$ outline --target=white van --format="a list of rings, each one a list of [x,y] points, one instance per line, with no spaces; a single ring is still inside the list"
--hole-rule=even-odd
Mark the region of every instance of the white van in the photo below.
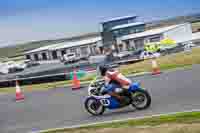
[[[75,53],[69,53],[67,54],[66,54],[63,56],[64,60],[65,63],[74,62],[81,60],[79,59],[81,58],[77,57]]]
[[[9,72],[9,71],[6,64],[2,63],[0,63],[0,73],[3,74],[8,74]]]

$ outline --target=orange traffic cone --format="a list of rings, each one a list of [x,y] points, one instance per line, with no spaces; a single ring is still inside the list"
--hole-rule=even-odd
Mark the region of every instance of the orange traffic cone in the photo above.
[[[80,86],[80,82],[77,76],[76,70],[74,70],[73,75],[73,86],[72,90],[76,90],[82,88]]]
[[[19,84],[18,80],[16,80],[16,100],[15,98],[16,101],[23,100],[24,100],[24,96],[23,95],[20,87]]]
[[[159,68],[155,59],[152,59],[152,68],[153,70],[152,75],[156,75],[161,73],[160,69]]]

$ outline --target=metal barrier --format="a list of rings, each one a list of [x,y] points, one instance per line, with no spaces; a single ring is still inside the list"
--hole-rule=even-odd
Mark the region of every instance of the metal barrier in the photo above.
[[[38,84],[43,83],[54,82],[59,81],[70,80],[70,72],[66,73],[62,73],[54,74],[39,76],[29,77],[23,78],[23,75],[19,76],[21,75],[16,76],[16,78],[15,79],[5,80],[0,80],[0,88],[7,87],[13,87],[15,86],[15,82],[17,79],[20,83],[20,85],[27,85]],[[113,64],[109,67],[118,67],[118,65],[117,64]],[[92,69],[89,71],[86,72],[93,72],[97,70],[95,69]]]
[[[70,79],[69,74],[70,73],[62,73],[58,74],[50,75],[40,76],[34,77],[24,78],[16,77],[15,79],[9,80],[4,80],[0,81],[0,88],[7,87],[13,87],[15,86],[15,82],[17,79],[20,83],[20,85],[27,85],[36,84],[45,83],[59,81],[69,80]]]

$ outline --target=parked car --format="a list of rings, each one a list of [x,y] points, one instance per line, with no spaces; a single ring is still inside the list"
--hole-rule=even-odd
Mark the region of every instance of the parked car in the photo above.
[[[27,64],[23,62],[18,62],[20,63],[16,63],[16,65],[18,68],[22,68],[23,69],[27,68]]]
[[[80,58],[75,55],[77,54],[73,53],[69,53],[67,54],[66,54],[63,56],[64,62],[65,63],[75,62],[80,60]]]
[[[140,56],[140,59],[148,59],[156,57],[156,58],[160,56],[161,54],[157,52],[154,53],[146,51],[143,51]]]
[[[9,61],[5,63],[2,64],[4,65],[1,65],[1,69],[3,70],[2,73],[6,74],[10,73],[14,73],[19,71],[23,71],[24,70],[20,65],[13,61]]]
[[[8,74],[9,72],[9,71],[6,64],[4,63],[0,63],[0,74]]]
[[[190,48],[197,46],[191,42],[190,42],[184,45],[184,49],[192,49]]]
[[[23,60],[25,61],[22,61],[18,63],[17,62],[17,67],[25,69],[31,67],[40,65],[40,63],[35,61],[27,60]]]
[[[25,63],[27,68],[36,66],[40,65],[40,63],[35,61],[29,60],[25,60],[24,63]]]

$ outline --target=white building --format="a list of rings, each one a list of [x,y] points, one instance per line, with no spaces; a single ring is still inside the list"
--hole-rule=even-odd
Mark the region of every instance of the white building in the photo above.
[[[189,41],[193,40],[192,39],[192,31],[191,24],[189,23],[185,23],[183,24],[175,25],[166,27],[149,30],[147,30],[143,32],[131,34],[123,36],[117,38],[117,44],[119,48],[120,51],[128,50],[129,48],[140,49],[138,48],[143,48],[145,43],[152,42],[158,42],[162,40],[163,39],[169,38],[175,41],[177,42],[175,43],[181,43]]]
[[[85,57],[89,55],[99,54],[98,53],[98,51],[97,51],[99,47],[102,47],[102,43],[101,38],[100,36],[96,36],[98,37],[87,38],[79,40],[74,41],[70,41],[56,44],[47,46],[41,47],[37,49],[32,50],[25,53],[27,59],[36,60],[34,61],[43,60],[56,60],[61,58],[64,54],[71,53],[76,53],[76,56],[81,57]]]

